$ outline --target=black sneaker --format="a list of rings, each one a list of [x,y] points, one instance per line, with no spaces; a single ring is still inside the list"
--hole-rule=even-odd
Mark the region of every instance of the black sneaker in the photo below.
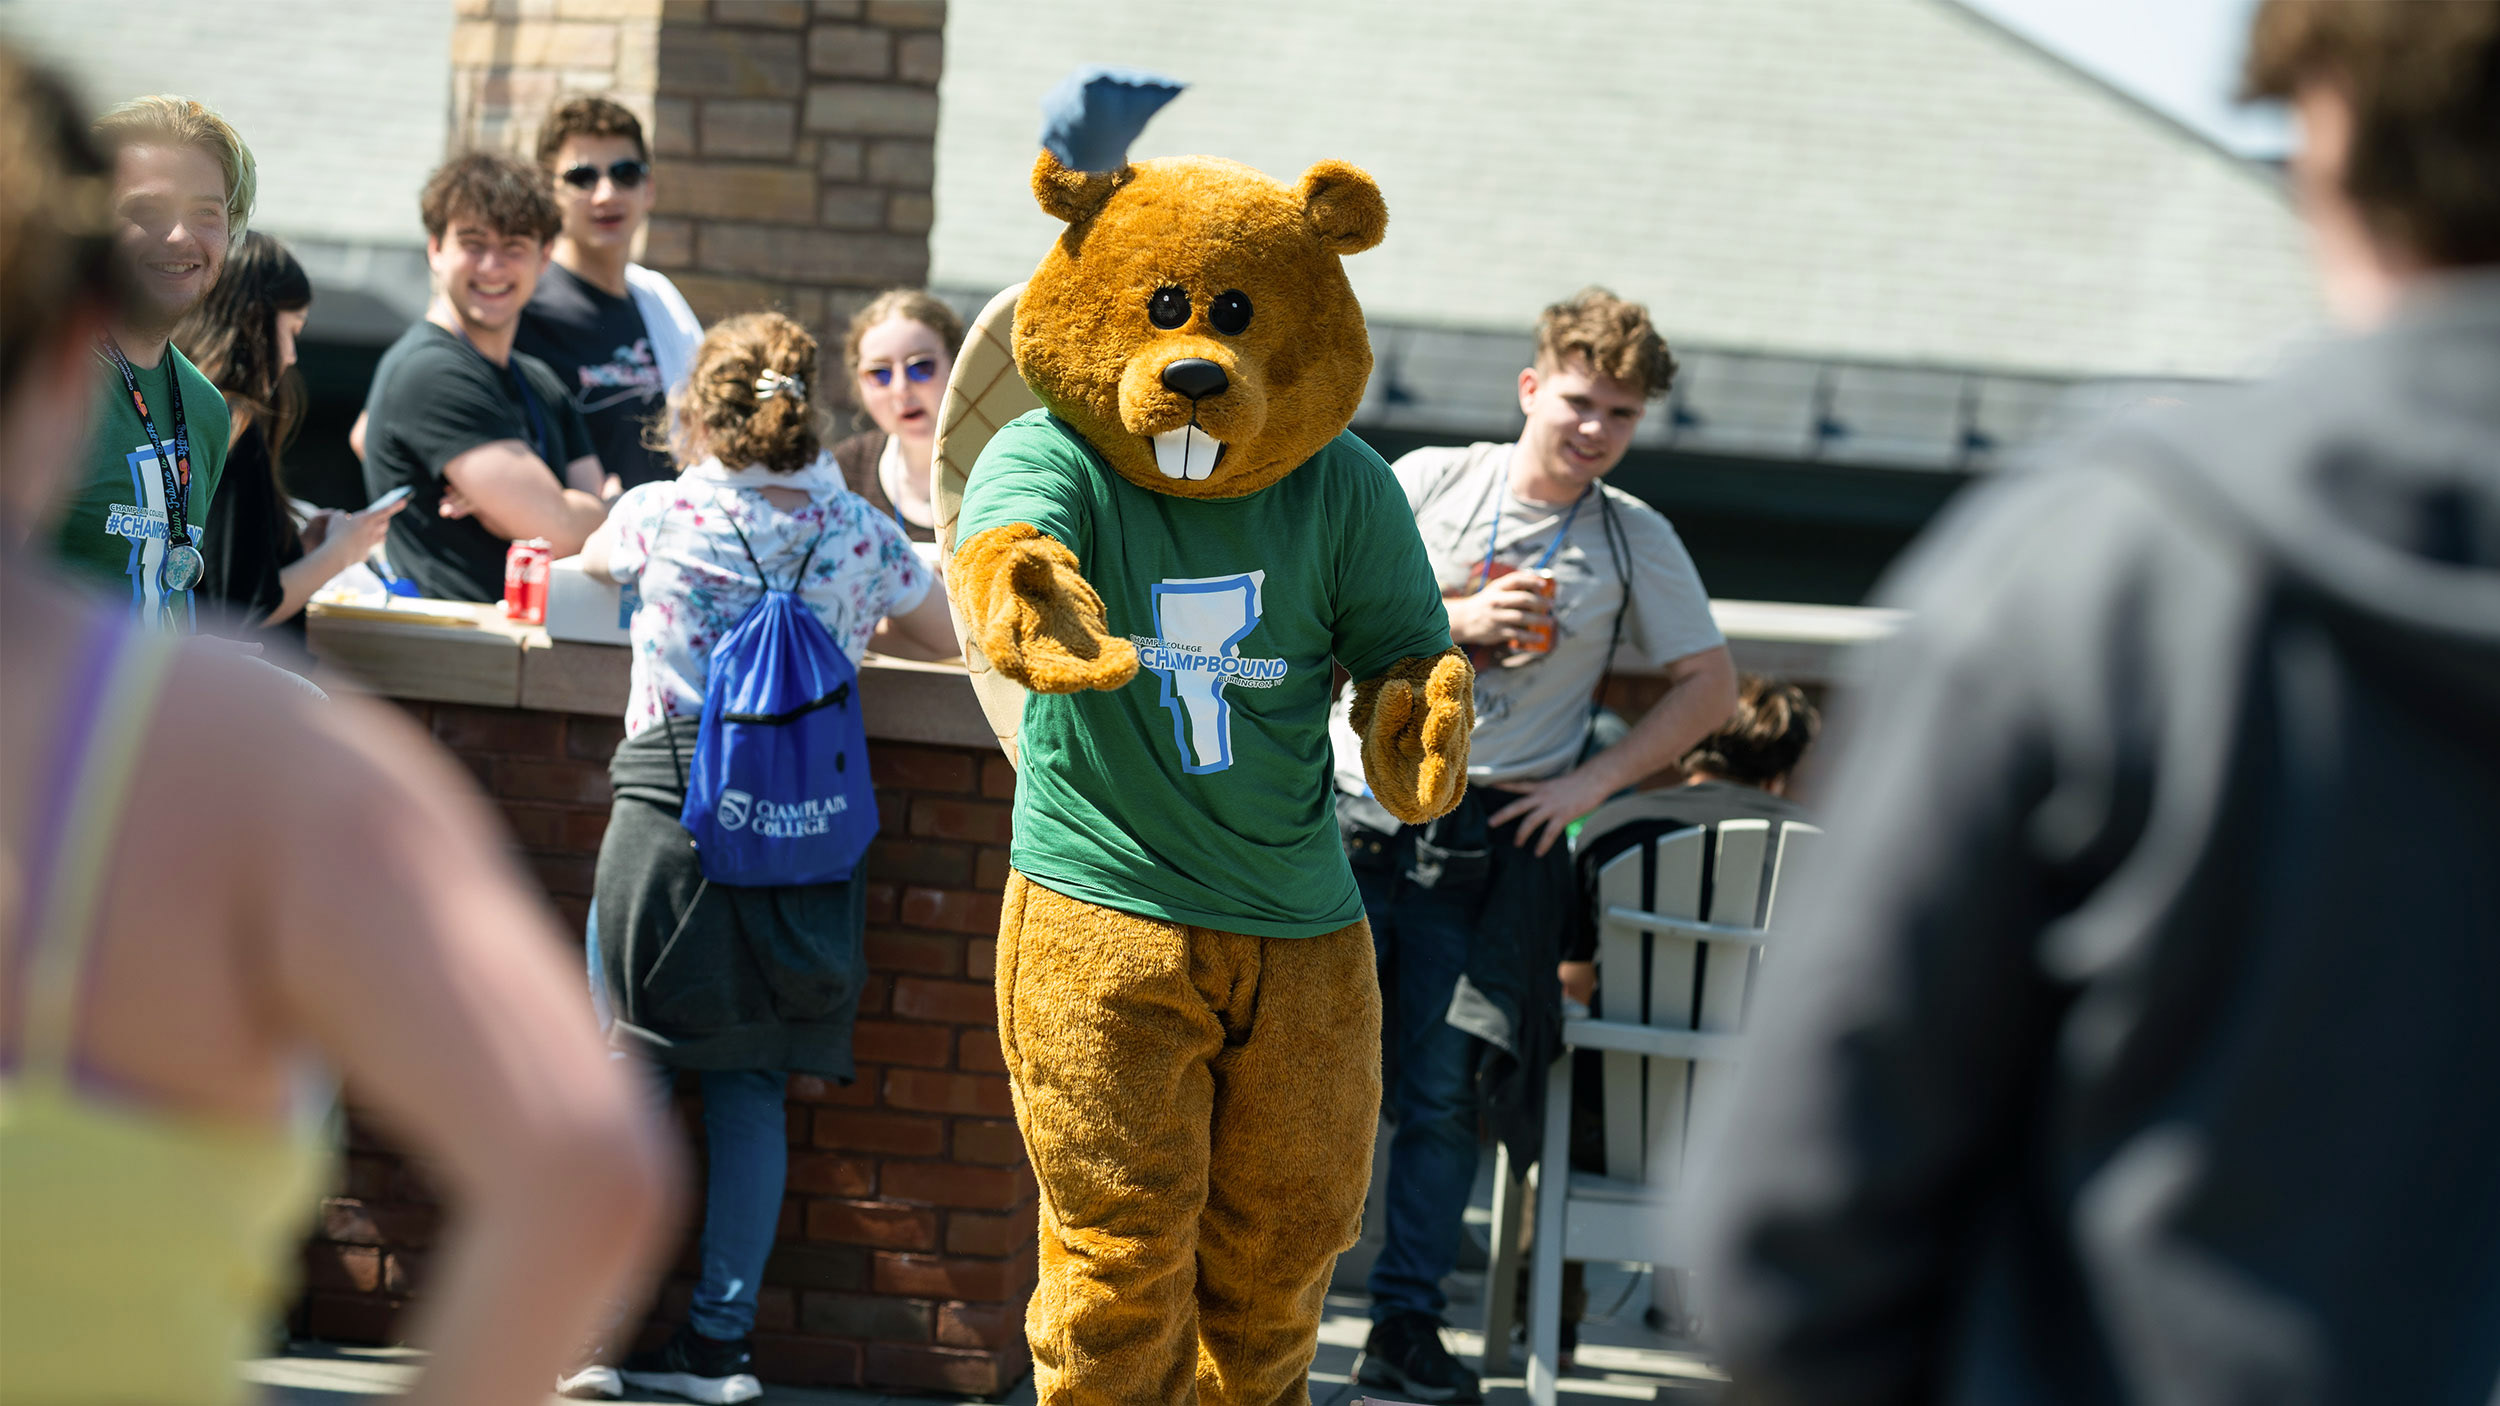
[[[1441,1324],[1430,1315],[1412,1312],[1397,1314],[1374,1325],[1356,1365],[1356,1379],[1362,1385],[1386,1388],[1435,1406],[1472,1406],[1483,1401],[1479,1379],[1448,1352],[1440,1337]]]
[[[620,1371],[625,1383],[642,1389],[663,1391],[715,1406],[751,1401],[763,1393],[759,1379],[752,1373],[751,1340],[722,1341],[703,1336],[683,1325],[660,1349],[633,1354]]]

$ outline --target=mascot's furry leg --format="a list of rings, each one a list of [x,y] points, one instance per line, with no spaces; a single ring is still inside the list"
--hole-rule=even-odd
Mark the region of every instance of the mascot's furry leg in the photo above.
[[[1041,1279],[1027,1318],[1040,1402],[1305,1406],[1316,1329],[1333,1260],[1357,1238],[1379,1096],[1379,996],[1366,923],[1313,938],[1262,938],[1137,917],[1064,896],[1013,874],[1006,897],[997,962],[999,1026],[1017,1113],[1041,1188]]]

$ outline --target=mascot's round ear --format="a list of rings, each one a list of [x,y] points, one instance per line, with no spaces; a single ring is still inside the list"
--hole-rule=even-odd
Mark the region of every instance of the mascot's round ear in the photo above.
[[[1385,202],[1375,182],[1367,173],[1343,161],[1324,160],[1307,169],[1298,187],[1306,221],[1325,249],[1340,255],[1358,253],[1377,245],[1384,236],[1388,217]]]
[[[1042,210],[1069,224],[1081,223],[1098,213],[1118,187],[1125,182],[1132,168],[1124,165],[1118,171],[1092,172],[1070,170],[1047,148],[1038,155],[1032,174],[1032,190]]]

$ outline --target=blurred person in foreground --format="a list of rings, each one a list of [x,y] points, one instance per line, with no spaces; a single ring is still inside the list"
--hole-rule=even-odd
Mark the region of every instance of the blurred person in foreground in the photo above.
[[[615,796],[596,871],[591,976],[615,1016],[609,1039],[662,1072],[698,1072],[708,1153],[699,1273],[686,1324],[669,1342],[620,1364],[577,1363],[558,1385],[570,1397],[616,1398],[628,1384],[725,1404],[760,1394],[751,1343],[764,1270],[781,1216],[788,1157],[784,1095],[791,1073],[853,1081],[852,1027],[864,981],[865,874],[826,884],[710,884],[681,818],[717,647],[772,589],[791,589],[853,662],[875,641],[886,652],[925,659],[951,657],[957,647],[944,596],[892,521],[847,490],[822,441],[817,341],[784,315],[758,312],[726,320],[705,335],[671,417],[680,475],[628,490],[581,554],[585,571],[638,588],[626,733],[610,764]]]
[[[255,202],[256,170],[252,155],[232,126],[193,99],[159,95],[126,101],[97,120],[94,134],[112,162],[111,235],[124,295],[90,355],[90,394],[100,397],[94,435],[62,490],[68,502],[51,529],[55,554],[78,578],[107,590],[150,625],[186,633],[194,629],[194,593],[206,566],[201,543],[229,450],[229,415],[216,387],[169,340],[178,323],[210,293]]]
[[[177,640],[69,591],[36,551],[92,426],[93,345],[118,312],[110,177],[62,87],[0,47],[0,382],[0,874],[0,1400],[51,1403],[234,1403],[245,1397],[236,1360],[256,1353],[331,1165],[314,1062],[333,1068],[447,1182],[456,1214],[412,1334],[434,1352],[409,1401],[477,1406],[537,1401],[563,1350],[657,1250],[672,1159],[624,1073],[603,1058],[542,904],[528,894],[472,784],[400,717],[356,700],[316,703],[232,651]]]
[[[939,413],[955,353],[965,336],[961,321],[946,303],[922,289],[895,287],[878,295],[850,319],[845,342],[845,366],[852,379],[852,394],[874,426],[837,443],[832,452],[851,489],[893,520],[911,542],[928,545],[923,559],[938,566],[932,468]]]
[[[202,550],[207,568],[197,590],[212,633],[279,646],[274,660],[299,668],[306,664],[304,606],[330,579],[371,554],[404,502],[353,514],[321,509],[299,525],[291,509],[283,475],[283,454],[303,419],[304,395],[295,367],[299,337],[309,315],[313,291],[303,268],[281,242],[256,230],[237,238],[219,283],[174,332],[175,343],[191,346],[194,363],[220,392],[233,422],[222,489],[210,507]]]
[[[2304,134],[2291,174],[2331,307],[2352,334],[2277,379],[2127,427],[1975,497],[1931,537],[1892,593],[1917,612],[1852,703],[1818,894],[1774,956],[1704,1238],[1714,1246],[1717,1338],[1740,1400],[1790,1402],[2365,1402],[2489,1406],[2500,1366],[2500,832],[2500,0],[2394,4],[2269,0],[2256,15],[2246,90],[2295,104]]]
[[[472,151],[446,162],[429,177],[420,201],[434,294],[425,317],[383,353],[369,388],[366,412],[351,433],[373,498],[405,484],[414,494],[390,526],[386,549],[389,565],[431,598],[478,602],[501,599],[507,546],[514,540],[546,538],[559,558],[575,554],[605,516],[604,471],[574,398],[546,363],[514,347],[521,316],[549,262],[562,220],[542,171],[507,155]]]
[[[1566,828],[1620,790],[1666,767],[1725,718],[1735,699],[1734,671],[1699,576],[1669,522],[1646,503],[1602,481],[1621,461],[1650,400],[1667,393],[1676,365],[1645,308],[1593,287],[1544,310],[1534,360],[1517,381],[1525,423],[1516,443],[1416,449],[1393,465],[1445,598],[1452,638],[1477,664],[1467,794],[1453,812],[1427,826],[1400,826],[1368,793],[1344,694],[1331,715],[1341,828],[1372,930],[1384,1003],[1385,1112],[1396,1126],[1387,1146],[1385,1244],[1368,1278],[1374,1324],[1356,1372],[1361,1382],[1436,1404],[1478,1401],[1481,1383],[1442,1344],[1443,1279],[1453,1268],[1477,1161],[1480,1100],[1518,1157],[1533,1157],[1545,1070],[1559,1037],[1558,967],[1574,889]],[[1668,688],[1641,721],[1611,747],[1596,747],[1596,693],[1619,650],[1664,673]]]
[[[548,115],[537,139],[537,164],[550,176],[562,227],[551,245],[551,259],[522,312],[515,348],[545,362],[568,391],[587,425],[603,471],[602,497],[675,476],[675,466],[650,432],[665,410],[667,394],[684,381],[703,328],[668,277],[631,261],[632,244],[648,221],[657,193],[641,123],[631,111],[605,96],[576,95],[560,101]]]

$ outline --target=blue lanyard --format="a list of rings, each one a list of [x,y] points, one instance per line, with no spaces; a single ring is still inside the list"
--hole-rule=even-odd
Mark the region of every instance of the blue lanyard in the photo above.
[[[1575,499],[1553,539],[1531,569],[1542,571],[1548,566],[1567,537],[1577,513],[1596,487],[1593,482]],[[1489,586],[1498,548],[1498,536],[1504,500],[1508,494],[1506,465],[1503,482],[1496,492],[1491,531],[1488,541],[1488,550],[1481,569],[1481,586]]]

